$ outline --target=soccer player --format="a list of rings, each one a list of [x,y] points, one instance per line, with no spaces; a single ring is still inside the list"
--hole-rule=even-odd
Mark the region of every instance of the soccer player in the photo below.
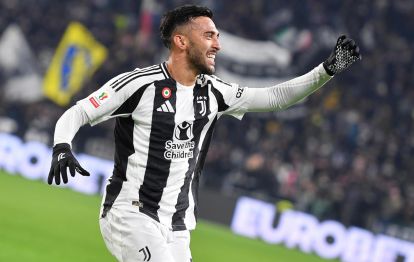
[[[68,183],[67,167],[73,177],[76,172],[87,177],[89,173],[78,164],[71,151],[71,141],[81,126],[87,123],[94,125],[111,118],[116,118],[115,135],[115,163],[113,173],[107,184],[100,213],[100,227],[107,248],[120,261],[188,262],[192,260],[190,249],[190,231],[194,229],[196,224],[198,183],[215,124],[222,115],[231,115],[240,119],[247,112],[259,112],[283,110],[301,100],[321,87],[337,73],[345,69],[360,58],[359,50],[354,41],[344,36],[339,38],[335,47],[328,59],[306,74],[283,83],[267,88],[250,88],[227,83],[214,76],[216,56],[220,50],[219,33],[212,19],[213,15],[209,8],[186,5],[167,12],[163,17],[160,29],[162,41],[169,50],[168,60],[159,64],[121,74],[110,80],[98,90],[66,111],[57,122],[54,136],[53,159],[47,183]]]

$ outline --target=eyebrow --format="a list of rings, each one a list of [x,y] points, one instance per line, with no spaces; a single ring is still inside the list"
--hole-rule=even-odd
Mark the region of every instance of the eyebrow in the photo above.
[[[206,34],[217,35],[217,39],[220,35],[221,34],[217,31],[208,31],[204,32],[205,36]]]

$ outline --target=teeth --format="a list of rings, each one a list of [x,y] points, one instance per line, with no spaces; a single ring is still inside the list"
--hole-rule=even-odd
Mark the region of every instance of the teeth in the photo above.
[[[206,57],[210,58],[215,59],[215,55],[213,54],[211,54]]]

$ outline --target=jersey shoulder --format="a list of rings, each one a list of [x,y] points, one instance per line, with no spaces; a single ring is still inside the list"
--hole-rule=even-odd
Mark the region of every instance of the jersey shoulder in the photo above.
[[[109,84],[114,90],[116,92],[122,89],[123,87],[131,85],[137,86],[141,86],[160,80],[170,78],[168,72],[164,63],[158,64],[142,68],[136,68],[129,72],[122,73],[110,80]]]
[[[222,87],[220,86],[227,87],[225,86],[230,87],[234,86],[234,84],[227,82],[221,79],[215,75],[210,75],[203,74],[199,75],[197,80],[199,84],[204,85],[208,83],[211,83],[213,86],[218,87],[216,86]]]

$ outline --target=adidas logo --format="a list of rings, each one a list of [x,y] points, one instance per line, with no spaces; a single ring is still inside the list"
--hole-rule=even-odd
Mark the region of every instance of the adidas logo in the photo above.
[[[171,104],[169,100],[166,101],[159,107],[157,109],[158,112],[162,112],[173,113],[175,112],[172,105]]]

